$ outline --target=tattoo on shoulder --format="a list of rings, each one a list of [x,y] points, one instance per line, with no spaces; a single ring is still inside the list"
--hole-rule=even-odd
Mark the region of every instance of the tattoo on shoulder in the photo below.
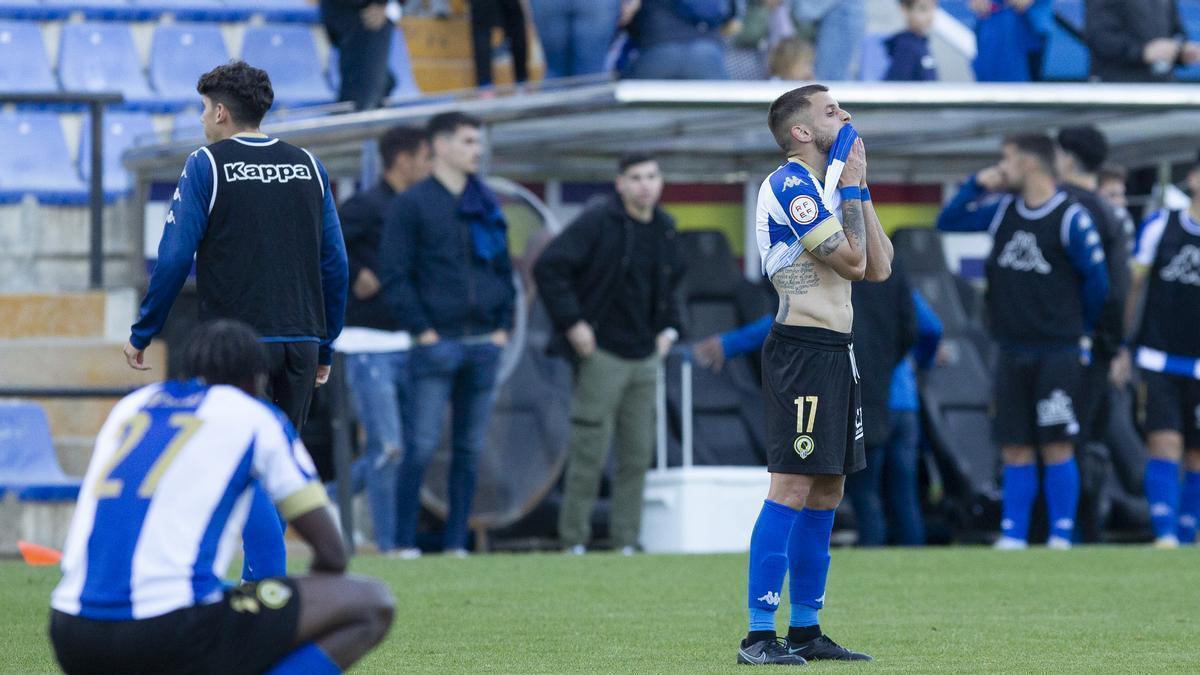
[[[820,278],[817,272],[815,262],[805,259],[779,271],[772,280],[776,288],[781,294],[804,295],[811,289],[820,285]]]
[[[819,257],[825,257],[833,253],[846,239],[846,237],[843,231],[838,231],[830,236],[813,250],[813,253]]]

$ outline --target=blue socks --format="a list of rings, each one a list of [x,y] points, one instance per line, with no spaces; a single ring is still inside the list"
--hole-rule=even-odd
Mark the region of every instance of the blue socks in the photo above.
[[[829,547],[834,520],[835,510],[818,510],[807,508],[801,510],[792,529],[787,548],[789,571],[789,587],[791,610],[789,625],[794,628],[818,625],[817,614],[824,604],[826,583],[830,562]]]
[[[1178,531],[1178,538],[1181,543],[1192,543],[1196,542],[1197,522],[1200,517],[1200,472],[1188,471],[1185,475],[1182,493]]]
[[[286,575],[286,550],[283,537],[284,524],[269,496],[259,484],[255,483],[250,510],[243,534],[244,561],[242,575],[243,581],[256,581],[273,577],[281,577]]]
[[[266,672],[266,675],[339,675],[342,671],[315,643],[306,642],[287,655]]]
[[[1144,478],[1145,493],[1150,509],[1152,525],[1156,539],[1176,535],[1177,516],[1179,508],[1180,494],[1179,463],[1171,460],[1152,458],[1147,462]]]
[[[1065,462],[1045,466],[1044,484],[1043,488],[1047,506],[1047,511],[1050,527],[1050,536],[1063,538],[1069,542],[1073,541],[1074,527],[1080,489],[1080,480],[1076,462],[1073,457]]]
[[[1032,508],[1037,492],[1037,467],[1032,463],[1027,465],[1008,465],[1004,467],[1003,480],[1003,507],[1002,534],[1013,539],[1027,541]]]
[[[753,530],[750,544],[748,598],[751,632],[762,631],[775,632],[775,613],[778,609],[784,577],[788,570],[789,537],[799,514],[796,510],[771,501],[765,500]]]

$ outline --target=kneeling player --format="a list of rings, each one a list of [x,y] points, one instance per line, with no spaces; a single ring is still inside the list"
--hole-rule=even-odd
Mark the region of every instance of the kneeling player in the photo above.
[[[184,379],[147,386],[119,401],[100,431],[68,535],[62,567],[65,575],[53,594],[50,634],[59,663],[67,673],[258,673],[262,672],[331,673],[349,667],[384,637],[393,617],[393,600],[387,588],[377,581],[344,576],[347,555],[307,452],[282,413],[254,399],[267,375],[266,357],[253,331],[246,325],[222,319],[199,327],[184,355]],[[226,590],[220,578],[238,544],[256,479],[314,552],[311,576],[269,579]]]

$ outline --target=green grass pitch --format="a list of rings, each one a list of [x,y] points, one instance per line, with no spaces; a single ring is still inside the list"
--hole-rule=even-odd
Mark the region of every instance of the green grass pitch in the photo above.
[[[1200,669],[1200,550],[1158,551],[1143,547],[1087,547],[1070,551],[995,552],[981,548],[909,550],[835,550],[822,625],[831,636],[849,646],[874,654],[873,664],[817,664],[812,671],[913,672],[1194,672]],[[413,562],[360,557],[354,571],[383,578],[393,587],[398,603],[397,620],[386,642],[354,670],[362,673],[429,672],[745,672],[734,665],[737,642],[745,631],[744,555],[623,557],[603,553],[574,558],[554,554],[477,556],[463,561],[431,556]],[[46,636],[47,598],[59,575],[56,568],[31,568],[10,560],[0,564],[0,673],[52,673],[54,665]],[[780,612],[781,628],[787,617],[786,602]]]

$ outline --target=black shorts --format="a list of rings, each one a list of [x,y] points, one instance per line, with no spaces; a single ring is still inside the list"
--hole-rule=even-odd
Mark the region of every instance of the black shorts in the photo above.
[[[995,376],[993,432],[996,442],[1002,445],[1040,446],[1049,443],[1074,441],[1080,430],[1076,409],[1083,369],[1078,352],[1065,349],[1039,353],[1026,353],[1001,350],[998,357]]]
[[[859,382],[850,335],[820,328],[774,325],[763,346],[762,360],[768,466],[771,473],[846,475],[866,467]]]
[[[281,342],[264,344],[268,358],[269,377],[268,392],[274,404],[282,410],[299,433],[308,417],[313,397],[319,358],[319,344],[315,342]]]
[[[1184,435],[1184,448],[1193,449],[1200,448],[1200,381],[1192,378],[1141,369],[1142,380],[1146,389],[1144,415],[1144,428],[1147,433],[1159,431],[1175,431]]]
[[[59,664],[67,674],[92,673],[99,675],[149,673],[183,673],[210,674],[262,673],[294,649],[301,602],[295,582],[286,578],[267,579],[227,590],[222,600],[213,604],[193,606],[148,619],[121,621],[94,620],[55,611],[51,614],[50,635]]]

